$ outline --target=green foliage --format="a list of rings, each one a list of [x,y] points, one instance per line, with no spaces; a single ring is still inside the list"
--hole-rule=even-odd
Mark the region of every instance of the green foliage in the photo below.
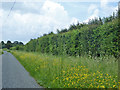
[[[5,53],[3,51],[1,48],[0,50],[0,55]]]
[[[12,45],[11,41],[7,41],[7,43],[5,47],[8,49],[11,49],[9,48],[13,46]]]
[[[23,51],[24,50],[24,46],[22,45],[17,45],[15,46],[10,48],[10,50],[19,50]]]
[[[46,35],[37,39],[33,39],[31,40],[26,44],[24,49],[27,51],[47,53],[50,53],[54,55],[64,55],[77,56],[86,55],[90,55],[94,57],[97,56],[114,55],[116,58],[119,57],[118,43],[119,37],[118,38],[119,26],[118,21],[119,20],[115,19],[110,22],[102,25],[94,24],[89,25],[85,25],[79,29],[77,28],[71,31],[65,33],[61,33],[57,34]]]
[[[22,48],[24,47],[21,47],[25,45],[21,42],[15,41],[12,43],[11,41],[7,41],[7,43],[4,43],[4,41],[1,41],[0,45],[0,49],[5,49],[3,48],[11,49],[13,46],[13,49],[14,51],[14,47],[18,47],[19,49],[19,45],[21,49]],[[16,48],[16,50],[17,50],[17,49]]]

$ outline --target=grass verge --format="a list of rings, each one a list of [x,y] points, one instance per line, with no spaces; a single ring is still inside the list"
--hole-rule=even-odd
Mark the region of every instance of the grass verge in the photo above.
[[[2,49],[0,49],[0,55],[4,54],[4,53]]]
[[[92,59],[88,57],[76,57],[58,56],[53,56],[48,54],[34,53],[30,52],[12,51],[12,53],[19,61],[25,68],[30,74],[30,75],[34,77],[37,82],[38,83],[42,86],[48,88],[118,88],[118,64],[117,60],[115,63],[115,58],[113,57],[106,57],[102,58]]]

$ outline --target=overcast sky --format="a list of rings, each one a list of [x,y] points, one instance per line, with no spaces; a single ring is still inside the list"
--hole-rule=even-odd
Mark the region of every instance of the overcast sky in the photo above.
[[[21,41],[25,43],[27,43],[32,37],[33,39],[41,36],[45,33],[50,33],[48,32],[52,31],[55,33],[56,33],[56,29],[59,29],[68,28],[70,24],[77,23],[78,21],[81,22],[88,22],[88,20],[93,18],[96,17],[105,17],[111,15],[112,15],[112,13],[118,9],[118,2],[107,2],[110,0],[101,0],[98,2],[57,2],[49,0],[47,0],[43,2],[16,2],[9,16],[8,15],[9,12],[13,4],[13,2],[5,2],[0,3],[1,5],[2,3],[2,7],[0,7],[0,19],[3,21],[0,21],[1,24],[2,22],[2,25],[0,25],[0,29],[2,26],[2,32],[0,30],[0,33],[2,33],[2,40],[4,40],[6,42],[7,40],[16,41]]]

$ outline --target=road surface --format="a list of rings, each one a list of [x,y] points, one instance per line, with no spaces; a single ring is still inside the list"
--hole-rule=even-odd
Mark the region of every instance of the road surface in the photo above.
[[[2,55],[0,55],[0,90],[2,89]]]
[[[5,51],[3,55],[2,56],[2,88],[43,88],[36,83],[36,82],[29,74],[24,68],[12,54]]]

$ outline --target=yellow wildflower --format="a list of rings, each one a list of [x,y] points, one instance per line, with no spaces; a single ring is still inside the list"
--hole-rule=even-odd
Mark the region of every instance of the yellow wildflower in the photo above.
[[[68,80],[68,77],[65,79]]]
[[[105,88],[105,86],[101,86],[101,88]]]
[[[113,85],[114,88],[116,85]]]

